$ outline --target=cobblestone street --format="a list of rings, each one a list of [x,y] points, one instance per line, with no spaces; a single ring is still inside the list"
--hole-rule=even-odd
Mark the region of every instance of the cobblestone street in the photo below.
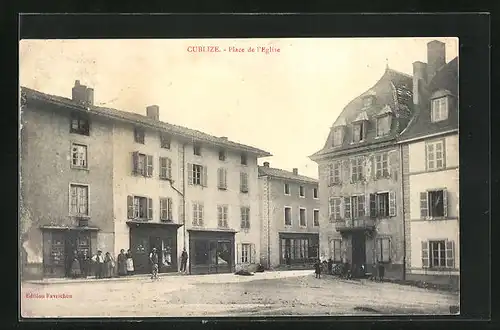
[[[449,306],[459,304],[458,294],[434,291],[388,283],[349,281],[326,276],[316,280],[312,271],[297,271],[257,273],[253,276],[238,276],[231,274],[196,276],[166,276],[156,281],[145,278],[137,278],[121,281],[94,282],[39,285],[27,283],[22,284],[22,294],[21,307],[23,317],[153,317],[206,316],[339,315],[421,314],[449,314]],[[51,298],[47,295],[63,295],[67,297]]]

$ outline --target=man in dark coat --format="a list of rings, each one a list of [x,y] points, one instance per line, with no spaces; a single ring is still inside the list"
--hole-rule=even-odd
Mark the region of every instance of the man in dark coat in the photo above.
[[[317,278],[321,278],[321,261],[318,259],[314,266],[315,268],[315,277]]]
[[[127,259],[126,255],[125,254],[125,250],[121,248],[120,253],[117,258],[118,274],[119,276],[123,276],[127,275],[126,259]]]
[[[184,248],[181,254],[181,262],[180,271],[185,273],[186,271],[188,256],[186,249]]]
[[[158,279],[158,269],[159,257],[156,248],[153,248],[152,251],[149,256],[151,264],[152,264],[152,272],[151,279]]]
[[[332,258],[330,257],[328,260],[327,266],[328,268],[328,274],[330,275],[332,274],[333,262]]]

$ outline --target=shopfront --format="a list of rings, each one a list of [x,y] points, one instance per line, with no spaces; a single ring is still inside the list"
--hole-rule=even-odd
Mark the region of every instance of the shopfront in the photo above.
[[[204,231],[188,229],[190,253],[189,264],[191,274],[202,274],[225,273],[230,273],[234,271],[235,249],[235,231]]]
[[[44,277],[69,277],[74,254],[76,250],[79,259],[86,253],[89,257],[96,253],[97,241],[97,233],[100,228],[86,227],[66,227],[46,226],[41,228],[43,236],[43,271]]]
[[[315,233],[279,233],[280,245],[280,264],[289,266],[298,265],[306,265],[313,264],[319,257],[319,234]]]
[[[149,259],[149,255],[154,247],[159,253],[159,273],[178,272],[177,243],[177,230],[181,225],[173,223],[156,223],[148,222],[130,221],[126,223],[130,226],[130,249],[134,262],[135,274],[146,274],[151,272],[151,264]]]

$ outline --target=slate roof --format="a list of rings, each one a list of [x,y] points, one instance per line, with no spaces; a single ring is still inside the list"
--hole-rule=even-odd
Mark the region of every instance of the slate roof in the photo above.
[[[177,136],[201,143],[205,142],[219,146],[235,149],[255,154],[260,157],[265,157],[272,156],[269,152],[250,146],[227,140],[227,139],[210,135],[200,131],[152,119],[146,116],[131,112],[124,111],[111,108],[94,106],[86,107],[68,98],[47,94],[25,87],[21,87],[21,98],[26,100],[37,100],[69,108],[87,113],[120,121],[126,122],[161,131]]]
[[[432,134],[458,129],[458,104],[457,100],[458,94],[458,58],[456,57],[438,70],[428,85],[426,89],[420,89],[423,102],[415,110],[415,114],[408,126],[397,139],[402,141],[426,136]],[[450,105],[448,119],[435,123],[431,122],[431,102],[430,98],[436,91],[450,92],[454,97],[454,101]]]
[[[297,175],[292,172],[281,169],[268,167],[264,166],[259,166],[258,169],[259,176],[269,176],[275,178],[285,179],[288,180],[299,181],[309,183],[317,183],[320,182],[316,179],[301,175]]]
[[[345,121],[347,124],[345,131],[343,143],[339,146],[333,147],[333,130],[330,131],[328,138],[322,149],[309,157],[316,159],[320,156],[334,152],[357,148],[376,143],[380,143],[394,140],[407,125],[411,118],[413,113],[413,98],[412,94],[413,84],[413,80],[412,76],[386,67],[385,72],[375,85],[354,99],[346,106],[333,124],[332,128]],[[376,137],[376,115],[382,111],[387,104],[393,112],[390,134],[382,137]],[[368,118],[366,136],[363,142],[351,144],[353,135],[352,124],[358,116],[362,115],[365,111]],[[370,95],[375,95],[375,103],[371,106],[367,108],[363,106],[363,98]]]

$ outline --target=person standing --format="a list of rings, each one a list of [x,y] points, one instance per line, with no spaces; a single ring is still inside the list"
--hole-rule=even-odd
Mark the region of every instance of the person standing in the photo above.
[[[126,255],[126,270],[128,275],[132,275],[134,272],[134,265],[132,255],[130,249],[128,249]]]
[[[83,250],[80,257],[80,266],[82,273],[82,277],[86,279],[89,274],[89,270],[90,260],[87,250]]]
[[[158,279],[158,265],[159,259],[158,254],[156,248],[153,248],[152,251],[149,256],[151,264],[152,264],[152,270],[151,279]]]
[[[328,260],[328,274],[330,275],[332,274],[333,262],[332,258],[330,257]]]
[[[106,278],[110,278],[113,276],[114,270],[114,261],[110,253],[108,252],[106,252],[104,260],[104,277]]]
[[[101,279],[103,278],[104,266],[104,258],[102,255],[102,251],[100,250],[98,250],[96,256],[95,254],[92,258],[93,263],[94,261],[95,269],[95,278],[97,279]]]
[[[119,276],[123,276],[127,275],[127,267],[126,262],[127,258],[125,254],[125,250],[121,248],[120,253],[117,258],[118,274]]]
[[[315,277],[317,278],[321,278],[321,261],[318,259],[315,264],[314,266],[315,268]]]
[[[72,278],[76,278],[80,277],[81,273],[81,268],[78,256],[78,252],[75,250],[73,254],[73,258],[71,266],[71,276]]]
[[[184,248],[181,254],[181,264],[180,271],[184,273],[186,273],[187,264],[188,256],[186,249]]]

